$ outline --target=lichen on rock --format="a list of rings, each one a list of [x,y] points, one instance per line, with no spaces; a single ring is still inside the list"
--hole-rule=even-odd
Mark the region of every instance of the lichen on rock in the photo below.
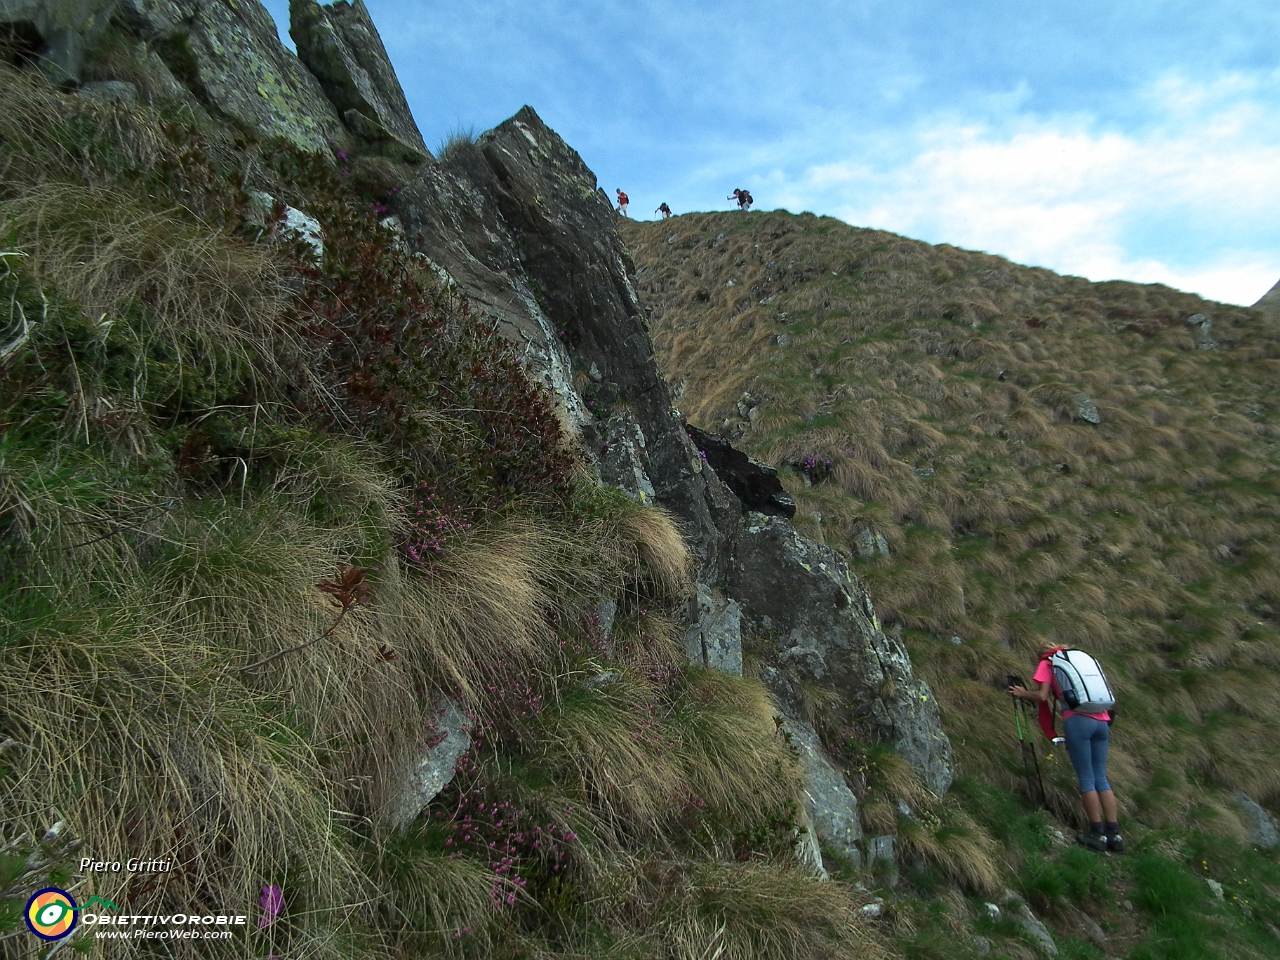
[[[346,142],[347,134],[318,81],[295,56],[280,43],[273,18],[257,0],[233,4],[218,3],[211,0],[120,0],[116,19],[140,38],[147,41],[159,54],[175,77],[214,115],[265,137],[281,137],[306,150],[326,153],[333,141]]]
[[[315,76],[351,132],[388,155],[415,164],[431,157],[415,122],[382,40],[362,0],[340,1],[323,7],[314,0],[290,0],[290,34],[297,46],[299,58]]]

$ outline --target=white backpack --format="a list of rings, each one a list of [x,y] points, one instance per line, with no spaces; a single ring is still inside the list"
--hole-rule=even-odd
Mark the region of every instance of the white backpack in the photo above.
[[[1048,659],[1063,703],[1067,709],[1083,713],[1098,713],[1114,709],[1116,702],[1107,680],[1097,660],[1081,650],[1065,649],[1052,654]]]

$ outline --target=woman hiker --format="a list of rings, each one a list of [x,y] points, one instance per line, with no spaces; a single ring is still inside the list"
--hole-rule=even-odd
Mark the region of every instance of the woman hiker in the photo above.
[[[1069,709],[1063,701],[1065,745],[1078,779],[1082,802],[1089,824],[1089,833],[1077,835],[1077,842],[1096,851],[1122,853],[1124,846],[1118,822],[1117,802],[1106,777],[1106,765],[1109,746],[1110,716],[1108,712],[1079,712]],[[1042,651],[1033,679],[1034,689],[1029,690],[1017,685],[1008,687],[1008,693],[1013,697],[1039,704],[1039,723],[1048,738],[1056,741],[1052,711],[1049,702],[1051,695],[1062,702],[1062,693],[1049,658],[1065,648],[1055,646]]]

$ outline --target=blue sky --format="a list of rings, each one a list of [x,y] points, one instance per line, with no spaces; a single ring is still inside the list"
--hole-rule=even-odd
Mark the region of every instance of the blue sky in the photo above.
[[[806,210],[926,240],[979,249],[1088,278],[1163,282],[1228,302],[1252,303],[1280,277],[1280,4],[1272,0],[1017,0],[745,0],[738,2],[507,0],[367,0],[424,136],[433,148],[454,128],[488,129],[528,103],[581,154],[609,192],[622,186],[643,218],[664,199],[677,211],[729,209],[732,187],[750,188],[758,209]],[[279,24],[287,25],[287,0],[268,0]]]

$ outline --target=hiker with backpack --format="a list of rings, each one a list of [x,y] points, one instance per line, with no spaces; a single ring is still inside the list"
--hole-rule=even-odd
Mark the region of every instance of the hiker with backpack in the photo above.
[[[742,189],[735,189],[730,197],[725,198],[737,201],[739,209],[744,211],[748,210],[753,200],[749,192]]]
[[[667,219],[672,216],[672,211],[668,204],[664,200],[655,211],[661,213],[663,220]]]
[[[628,196],[620,188],[616,188],[618,207],[618,212],[622,214],[624,217],[628,216],[627,209],[629,202]]]
[[[1049,704],[1051,696],[1062,705],[1065,745],[1078,779],[1082,802],[1089,824],[1089,833],[1076,835],[1079,843],[1098,852],[1123,853],[1124,846],[1119,827],[1116,799],[1106,777],[1111,722],[1116,700],[1097,660],[1083,651],[1056,646],[1043,650],[1033,677],[1034,689],[1028,689],[1019,684],[1009,684],[1007,692],[1014,698],[1038,703],[1039,725],[1052,742],[1063,742],[1056,735],[1053,710]]]

